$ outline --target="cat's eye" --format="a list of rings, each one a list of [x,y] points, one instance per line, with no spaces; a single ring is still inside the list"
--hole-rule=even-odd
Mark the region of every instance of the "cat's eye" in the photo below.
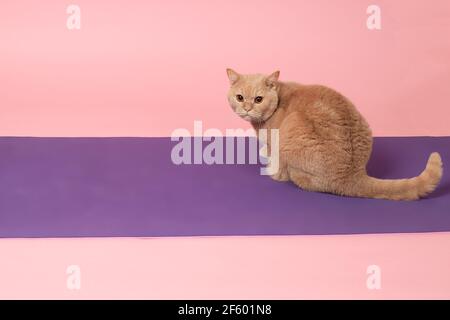
[[[240,95],[236,95],[236,97],[237,101],[241,102],[245,99],[244,98],[243,96],[239,94]]]
[[[263,101],[263,97],[259,96],[258,96],[254,99],[255,103],[261,103]]]

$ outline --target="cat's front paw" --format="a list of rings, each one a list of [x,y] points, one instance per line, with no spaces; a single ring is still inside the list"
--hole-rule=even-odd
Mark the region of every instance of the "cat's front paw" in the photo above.
[[[289,177],[287,171],[285,170],[277,170],[279,171],[275,174],[270,176],[273,180],[281,182],[284,182],[289,181]]]

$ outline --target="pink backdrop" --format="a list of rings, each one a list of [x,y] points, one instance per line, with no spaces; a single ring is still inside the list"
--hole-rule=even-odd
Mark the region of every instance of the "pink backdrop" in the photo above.
[[[247,126],[229,110],[225,96],[227,89],[226,66],[242,72],[270,72],[280,68],[282,79],[333,86],[352,99],[371,124],[375,135],[450,135],[450,0],[374,0],[329,0],[221,0],[164,0],[142,1],[114,0],[73,0],[81,9],[81,30],[69,31],[66,27],[68,1],[52,0],[31,1],[1,0],[0,5],[0,135],[65,136],[166,136],[179,127],[192,128],[194,120],[204,120],[204,127],[234,128]],[[450,233],[437,234],[300,237],[254,237],[135,239],[0,239],[0,298],[351,298],[450,298],[450,257],[448,253]],[[372,264],[380,265],[382,272],[382,289],[373,291],[366,288],[366,267]],[[66,286],[66,267],[72,264],[81,266],[82,286],[80,291],[69,291]],[[367,8],[371,3],[381,7],[382,30],[367,30]]]
[[[450,242],[450,233],[429,234],[356,235],[344,236],[237,237],[214,237],[139,239],[4,239],[0,240],[0,299],[20,298],[25,299],[249,299],[450,299],[450,257],[448,253]],[[67,286],[67,268],[74,265],[79,267],[80,289],[70,290]],[[372,265],[378,266],[380,271],[380,289],[370,289],[367,285],[368,275],[367,268]]]
[[[177,127],[192,128],[193,120],[203,120],[206,127],[229,128],[246,127],[245,123],[232,114],[225,99],[227,84],[225,68],[229,66],[243,72],[269,72],[280,68],[282,80],[294,80],[305,83],[321,83],[335,87],[353,100],[372,125],[375,135],[449,135],[450,97],[450,1],[444,0],[374,1],[381,8],[382,30],[369,30],[366,26],[367,8],[373,1],[355,0],[329,1],[321,0],[247,1],[175,0],[132,1],[122,0],[73,0],[81,9],[81,30],[67,30],[66,25],[66,8],[71,2],[55,0],[35,1],[0,1],[0,135],[67,136],[167,136]]]

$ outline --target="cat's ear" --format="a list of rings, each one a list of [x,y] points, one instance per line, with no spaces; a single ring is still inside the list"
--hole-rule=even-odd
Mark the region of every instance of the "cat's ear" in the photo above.
[[[235,71],[229,68],[227,68],[227,74],[231,85],[235,84],[239,79],[240,78],[240,74],[239,74]]]
[[[280,72],[281,71],[276,71],[274,72],[268,76],[267,76],[265,80],[267,85],[270,87],[274,87],[277,82],[279,78]]]

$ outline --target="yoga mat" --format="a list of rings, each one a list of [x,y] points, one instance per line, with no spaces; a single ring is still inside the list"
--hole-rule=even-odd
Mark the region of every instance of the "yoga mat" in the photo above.
[[[433,151],[441,152],[444,164],[444,177],[438,189],[426,199],[410,202],[352,198],[303,191],[290,183],[279,183],[259,174],[260,165],[174,165],[171,160],[171,150],[176,143],[167,138],[49,138],[3,137],[0,141],[0,237],[142,237],[187,236],[264,235],[313,235],[450,231],[450,177],[445,167],[450,164],[450,137],[375,138],[372,158],[368,167],[369,174],[382,178],[400,178],[417,176],[424,168],[429,154]]]

